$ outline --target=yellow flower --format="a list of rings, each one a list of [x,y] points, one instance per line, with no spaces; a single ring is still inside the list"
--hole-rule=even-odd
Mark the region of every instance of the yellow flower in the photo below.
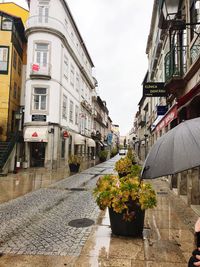
[[[122,213],[126,212],[126,216],[123,218],[134,218],[134,216],[129,216],[133,211],[133,206],[138,205],[143,209],[152,208],[156,206],[156,194],[151,185],[151,184],[140,181],[138,177],[134,177],[134,176],[130,174],[125,177],[121,178],[115,175],[105,175],[99,178],[99,179],[94,190],[94,196],[96,197],[96,201],[102,211],[107,207],[112,207],[115,212]]]

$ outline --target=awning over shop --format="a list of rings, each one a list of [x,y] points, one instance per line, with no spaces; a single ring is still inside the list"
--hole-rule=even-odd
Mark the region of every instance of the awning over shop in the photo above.
[[[187,93],[176,101],[178,102],[177,104],[177,108],[180,109],[185,106],[189,105],[190,103],[194,98],[195,97],[200,94],[200,86],[198,85],[193,88]]]
[[[87,139],[83,136],[79,134],[75,134],[74,143],[76,145],[85,145],[85,141]]]
[[[90,138],[87,138],[86,141],[88,147],[96,147],[96,144],[94,140]]]
[[[34,127],[29,127],[25,129],[24,136],[24,141],[27,142],[48,142],[48,128],[46,127],[42,127],[38,128]]]

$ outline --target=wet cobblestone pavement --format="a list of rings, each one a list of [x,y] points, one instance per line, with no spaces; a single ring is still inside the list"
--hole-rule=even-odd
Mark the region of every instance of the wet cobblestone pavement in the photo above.
[[[182,199],[169,190],[167,181],[163,179],[158,179],[151,181],[157,193],[158,203],[156,209],[146,211],[145,220],[144,239],[137,239],[114,236],[111,232],[109,220],[107,212],[100,212],[94,201],[92,194],[92,190],[99,176],[106,173],[112,173],[114,164],[118,157],[106,162],[88,169],[82,172],[59,181],[48,186],[15,199],[11,200],[0,205],[0,267],[9,267],[13,266],[20,267],[58,267],[62,266],[75,267],[117,266],[134,267],[186,267],[188,259],[193,249],[193,229],[195,221],[198,217],[196,213],[184,203]],[[83,219],[82,224],[81,228],[79,224],[79,219]],[[75,221],[75,225],[71,226]]]

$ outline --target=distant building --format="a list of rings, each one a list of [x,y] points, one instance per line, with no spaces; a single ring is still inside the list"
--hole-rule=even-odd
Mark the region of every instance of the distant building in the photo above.
[[[119,149],[120,141],[120,136],[119,125],[115,124],[112,124],[111,128],[113,135],[113,148],[115,148]]]

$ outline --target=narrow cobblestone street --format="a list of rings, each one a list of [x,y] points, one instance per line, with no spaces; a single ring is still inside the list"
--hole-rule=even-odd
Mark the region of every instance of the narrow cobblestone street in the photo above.
[[[158,197],[158,204],[156,208],[146,212],[145,220],[144,239],[137,239],[113,236],[109,226],[109,220],[107,212],[100,212],[93,199],[92,192],[98,178],[101,174],[112,173],[114,164],[120,157],[116,157],[104,163],[95,166],[75,175],[68,177],[49,186],[27,194],[18,198],[11,200],[0,205],[0,218],[1,222],[0,235],[0,267],[9,267],[13,266],[22,267],[32,266],[42,267],[47,266],[51,267],[58,266],[80,266],[85,267],[94,266],[120,266],[141,267],[145,266],[170,267],[174,266],[187,267],[187,261],[193,248],[193,226],[198,216],[192,209],[186,206],[182,199],[181,199],[168,189],[168,185],[165,179],[157,179],[152,181]],[[81,225],[77,224],[79,219],[82,219]],[[85,219],[86,225],[82,225]]]

